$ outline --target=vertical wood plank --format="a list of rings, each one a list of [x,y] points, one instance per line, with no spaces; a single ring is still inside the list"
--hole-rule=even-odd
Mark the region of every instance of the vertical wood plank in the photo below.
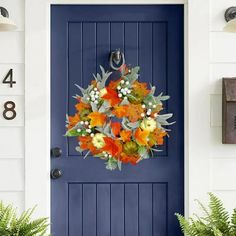
[[[153,236],[152,233],[152,184],[140,184],[139,187],[139,236]]]
[[[110,48],[110,24],[109,22],[105,22],[103,23],[99,22],[98,24],[97,22],[97,34],[96,39],[97,43],[96,47],[96,51],[97,59],[96,57],[97,64],[96,62],[97,70],[100,74],[100,70],[99,66],[101,65],[107,70],[109,69],[108,58],[109,60]]]
[[[76,100],[71,100],[73,96],[77,94],[81,95],[79,89],[74,85],[76,84],[82,86],[83,82],[83,71],[82,69],[83,61],[82,55],[83,57],[83,39],[82,32],[83,26],[81,22],[77,22],[73,23],[69,23],[68,26],[68,83],[68,87],[67,96],[69,100],[67,103],[68,103],[68,114],[70,115],[75,113],[75,108]],[[67,139],[68,141],[68,154],[71,155],[75,155],[80,156],[80,154],[76,152],[75,147],[76,145],[77,147],[77,140],[75,139]]]
[[[167,208],[167,204],[166,199],[167,201],[166,185],[164,184],[153,184],[153,235],[157,236],[162,235],[167,235],[167,213],[168,215]]]
[[[96,184],[83,184],[83,234],[81,235],[86,236],[96,236]]]
[[[125,48],[124,53],[125,51],[125,57],[127,64],[132,64],[130,65],[134,66],[138,65],[138,27],[139,23],[135,22],[136,23],[131,22],[133,23],[125,23],[124,28],[124,32]]]
[[[82,188],[82,184],[72,184],[70,185],[69,186],[69,220],[68,218],[69,226],[69,235],[72,236],[82,236],[82,227],[83,229],[82,222],[82,211],[83,207],[82,196],[83,192]]]
[[[152,23],[148,23],[140,23],[139,26],[139,64],[141,69],[140,72],[140,76],[141,80],[146,82],[151,83],[152,81],[153,71],[152,73],[153,68],[152,67],[152,53],[153,55],[152,48]]]
[[[98,184],[97,187],[97,236],[110,236],[110,218],[111,220],[110,213],[110,199],[111,195],[110,190],[110,184]]]
[[[114,236],[124,236],[124,225],[125,221],[124,214],[124,184],[112,184],[111,187],[111,235]]]
[[[96,72],[96,35],[97,23],[83,23],[82,31],[83,39],[83,58],[82,72],[83,70],[82,79],[83,77],[82,85],[83,87],[87,87],[90,82],[93,78],[92,74]]]
[[[111,26],[111,50],[120,49],[122,51],[124,51],[124,23],[119,23],[115,22],[117,23],[112,22],[110,28]]]
[[[138,235],[138,222],[139,224],[138,217],[138,205],[139,207],[138,200],[138,184],[125,184],[125,235],[139,236]]]
[[[166,87],[167,81],[167,31],[167,23],[163,23],[157,22],[158,23],[153,23],[153,40],[153,70],[152,84],[156,85],[158,90],[158,92],[163,92],[165,95],[167,92],[167,85]]]

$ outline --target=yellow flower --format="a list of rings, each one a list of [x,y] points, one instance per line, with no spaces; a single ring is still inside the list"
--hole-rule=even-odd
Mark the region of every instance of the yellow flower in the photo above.
[[[140,127],[144,130],[151,132],[152,132],[156,129],[157,125],[155,120],[151,118],[152,119],[144,119],[141,124]]]
[[[100,149],[101,148],[105,146],[105,142],[103,138],[106,137],[104,134],[98,133],[96,134],[95,134],[94,138],[93,136],[92,142],[95,147]]]
[[[100,90],[100,95],[99,93],[100,97],[101,97],[105,95],[106,93],[107,95],[107,90],[108,89],[104,88]]]

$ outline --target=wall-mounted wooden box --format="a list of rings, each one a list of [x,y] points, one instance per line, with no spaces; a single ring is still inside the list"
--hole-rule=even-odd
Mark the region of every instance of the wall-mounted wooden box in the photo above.
[[[223,144],[236,144],[236,78],[223,78],[222,93],[222,105],[223,109],[222,116],[222,140]]]

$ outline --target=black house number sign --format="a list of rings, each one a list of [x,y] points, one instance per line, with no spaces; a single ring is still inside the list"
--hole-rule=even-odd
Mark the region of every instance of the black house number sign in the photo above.
[[[2,115],[3,113],[3,118],[7,120],[11,120],[15,119],[15,118],[17,114],[15,110],[16,106],[16,104],[12,101],[6,101],[3,105],[3,110],[4,108]],[[4,84],[9,84],[9,88],[13,88],[13,85],[16,84],[16,81],[13,80],[13,69],[10,69],[4,78],[2,82]]]

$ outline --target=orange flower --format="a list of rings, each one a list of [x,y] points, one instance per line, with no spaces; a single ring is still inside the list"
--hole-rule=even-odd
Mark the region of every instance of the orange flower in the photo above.
[[[115,140],[109,137],[105,137],[104,140],[105,141],[105,145],[102,149],[102,150],[110,153],[113,157],[118,158],[119,155],[122,151],[122,145],[119,140]]]
[[[144,111],[144,110],[141,105],[142,104],[130,104],[128,107],[127,111],[127,115],[128,119],[132,122],[136,122],[140,117],[141,119],[141,113],[145,112]]]
[[[156,137],[157,145],[163,145],[164,143],[164,138],[167,134],[164,130],[158,129],[157,128],[154,132],[154,133]]]
[[[80,120],[80,117],[78,113],[77,113],[73,116],[69,116],[68,119],[69,123],[67,127],[68,129],[69,130],[75,126]]]
[[[136,80],[133,84],[133,88],[136,93],[141,95],[141,93],[143,97],[147,95],[147,94],[151,91],[147,89],[147,83],[141,83]]]
[[[103,126],[105,122],[106,118],[106,115],[103,114],[98,112],[93,112],[89,114],[88,117],[89,118],[91,119],[90,124],[92,127],[97,126]]]
[[[116,90],[117,87],[121,80],[121,78],[115,81],[112,80],[112,82],[111,80],[108,86],[108,88],[113,89],[111,90]]]
[[[120,103],[121,101],[122,100],[118,97],[118,93],[114,90],[109,88],[109,87],[105,88],[107,89],[107,93],[101,97],[104,98],[102,99],[108,100],[112,107],[113,106],[114,106]]]
[[[120,122],[112,122],[111,124],[111,128],[114,135],[117,136],[120,134],[121,126]]]
[[[101,152],[95,147],[94,146],[92,143],[92,137],[88,136],[81,136],[79,137],[78,138],[78,139],[80,143],[80,148],[84,150],[88,150],[93,154],[95,154],[93,155],[97,154]]]
[[[127,110],[128,112],[129,106],[127,105],[123,105],[125,106],[115,106],[114,110],[111,112],[118,118],[122,118],[127,115]]]
[[[124,163],[130,163],[134,165],[136,165],[139,160],[139,156],[137,155],[128,155],[122,152],[120,156],[120,161]]]
[[[130,141],[132,134],[132,132],[128,130],[122,130],[120,133],[121,138],[123,142]]]
[[[148,143],[150,147],[151,145],[151,147],[155,145],[163,145],[164,143],[164,138],[167,134],[168,133],[163,130],[157,128],[153,131],[155,132],[150,133],[149,137],[149,141]]]
[[[76,110],[79,112],[80,112],[85,109],[90,109],[90,105],[85,103],[81,101],[75,105]]]
[[[148,145],[147,140],[148,142],[149,131],[145,130],[142,130],[139,128],[135,131],[134,136],[135,138],[137,143],[140,145]]]

